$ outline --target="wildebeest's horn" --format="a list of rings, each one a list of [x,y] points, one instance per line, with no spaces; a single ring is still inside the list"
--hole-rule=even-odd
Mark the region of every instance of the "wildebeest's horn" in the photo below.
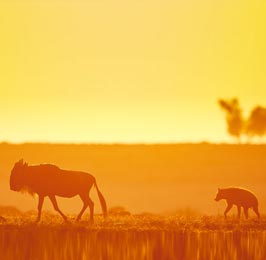
[[[20,159],[19,162],[21,164],[23,164],[23,159]]]

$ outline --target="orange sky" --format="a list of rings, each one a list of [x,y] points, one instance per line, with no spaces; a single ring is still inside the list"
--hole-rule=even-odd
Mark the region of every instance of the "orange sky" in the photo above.
[[[40,0],[1,0],[0,5],[0,115],[1,121],[0,140],[16,142],[32,141],[69,142],[140,142],[227,141],[231,139],[227,136],[224,115],[217,105],[217,98],[238,97],[246,115],[257,104],[266,105],[266,80],[265,76],[266,62],[266,38],[265,33],[266,15],[266,2],[262,0],[258,1],[168,0],[127,0],[66,0],[62,1]]]

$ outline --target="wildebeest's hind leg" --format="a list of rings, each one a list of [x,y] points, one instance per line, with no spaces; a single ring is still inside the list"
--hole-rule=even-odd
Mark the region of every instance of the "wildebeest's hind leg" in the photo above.
[[[59,212],[59,214],[63,217],[65,221],[67,221],[67,217],[62,213],[58,206],[56,199],[54,195],[50,195],[49,197],[53,205],[55,210],[58,212]]]
[[[39,194],[38,210],[38,214],[36,222],[39,222],[41,218],[41,213],[44,200],[44,196]]]
[[[258,210],[258,206],[254,206],[253,209],[256,214],[258,218],[259,220],[260,218],[260,214]]]
[[[232,208],[233,204],[228,204],[226,209],[224,213],[225,220],[227,218],[227,214],[230,209]]]
[[[90,198],[88,194],[84,195],[85,194],[79,194],[79,195],[82,200],[84,204],[83,207],[80,212],[77,218],[77,220],[78,222],[81,218],[84,212],[89,205],[90,211],[90,221],[93,222],[94,208],[94,204],[92,200]]]

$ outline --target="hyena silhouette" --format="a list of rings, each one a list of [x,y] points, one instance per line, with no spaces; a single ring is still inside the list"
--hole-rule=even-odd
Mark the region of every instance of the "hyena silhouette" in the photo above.
[[[220,201],[221,199],[225,199],[227,202],[227,207],[224,213],[224,216],[226,220],[227,214],[234,204],[235,206],[236,204],[238,211],[238,218],[240,218],[241,211],[241,207],[243,207],[246,220],[248,217],[248,208],[252,208],[256,214],[258,218],[260,218],[260,214],[258,210],[258,201],[255,195],[250,191],[246,189],[233,187],[231,188],[218,189],[218,192],[215,199],[216,201]]]

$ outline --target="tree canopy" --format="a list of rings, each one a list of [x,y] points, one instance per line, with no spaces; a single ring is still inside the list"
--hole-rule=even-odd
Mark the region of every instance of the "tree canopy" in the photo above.
[[[239,138],[243,135],[247,135],[248,137],[252,137],[256,136],[263,137],[266,133],[266,108],[261,106],[257,106],[251,111],[250,116],[245,120],[242,115],[242,110],[239,104],[238,99],[234,98],[230,100],[222,100],[224,99],[217,100],[220,106],[226,113],[227,130],[230,135]]]

